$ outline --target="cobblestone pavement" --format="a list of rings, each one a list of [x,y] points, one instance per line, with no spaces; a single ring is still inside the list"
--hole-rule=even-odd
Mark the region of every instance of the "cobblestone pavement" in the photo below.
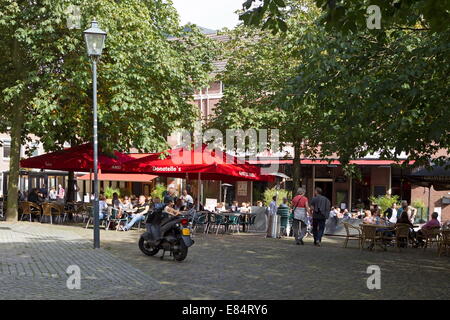
[[[10,224],[3,222],[0,225],[0,299],[104,299],[115,298],[120,292],[136,295],[149,294],[160,289],[160,284],[150,276],[135,268],[103,249],[94,250],[91,242],[70,230],[73,228],[54,228],[36,223],[20,223]],[[67,288],[67,281],[70,275],[65,272],[70,265],[76,265],[80,268],[81,280],[81,288],[71,290]]]
[[[183,263],[174,262],[170,257],[162,261],[158,257],[147,257],[140,252],[137,246],[138,231],[123,232],[107,231],[102,233],[104,248],[157,279],[165,290],[157,298],[164,299],[357,299],[448,299],[450,292],[448,281],[450,277],[450,258],[445,256],[437,257],[436,247],[425,250],[409,248],[400,252],[390,247],[386,253],[380,250],[372,251],[359,251],[353,242],[346,250],[342,246],[342,238],[325,238],[322,247],[314,247],[311,238],[306,238],[304,246],[295,245],[292,238],[282,239],[267,239],[260,235],[249,234],[219,235],[199,235],[195,237],[196,243],[190,248],[187,259]],[[367,285],[367,268],[372,265],[378,265],[381,270],[381,290],[368,290]],[[87,232],[86,236],[91,237],[92,230],[77,229],[81,232]]]
[[[156,279],[160,286],[159,290],[152,284],[147,292],[137,292],[134,286],[129,285],[126,292],[118,291],[110,298],[161,299],[390,299],[448,299],[450,292],[448,281],[450,277],[450,257],[437,257],[436,248],[430,248],[426,250],[409,248],[400,252],[392,248],[387,251],[361,251],[354,246],[346,249],[342,248],[342,239],[334,238],[325,238],[322,247],[314,247],[310,238],[306,239],[304,247],[295,245],[292,239],[265,239],[262,235],[246,234],[222,235],[196,235],[194,247],[189,248],[188,258],[181,263],[173,261],[170,257],[160,260],[160,253],[155,257],[147,257],[138,250],[137,242],[140,232],[136,231],[122,232],[101,230],[102,247],[101,254],[108,257],[109,264],[120,261],[120,269],[133,270],[137,269],[152,279]],[[84,238],[83,246],[91,248],[92,229],[70,226],[52,226],[46,225],[40,227],[53,237],[64,231],[71,234],[76,233],[75,239]],[[367,267],[371,265],[378,265],[381,270],[381,290],[368,290],[366,283],[368,276]],[[71,298],[66,291],[71,290],[65,290],[64,298]],[[15,253],[20,256],[19,250],[12,248]],[[91,288],[95,288],[99,284],[92,284]],[[142,274],[139,279],[146,278]],[[0,228],[5,225],[0,222]]]

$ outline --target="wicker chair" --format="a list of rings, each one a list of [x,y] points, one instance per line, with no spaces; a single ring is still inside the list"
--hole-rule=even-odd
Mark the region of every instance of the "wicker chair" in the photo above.
[[[79,204],[76,209],[74,215],[75,220],[80,220],[84,223],[87,218],[88,220],[89,216],[87,204],[83,203],[84,204]]]
[[[448,250],[450,247],[450,230],[444,230],[443,229],[442,234],[440,241],[438,245],[438,255],[441,256],[442,252],[446,251],[445,252],[448,257]]]
[[[372,226],[363,224],[360,225],[361,231],[361,238],[362,236],[361,243],[361,250],[363,249],[366,242],[370,242],[369,249],[370,251],[374,248],[377,243],[382,243],[382,236],[381,236],[376,232],[376,228]]]
[[[55,215],[61,219],[61,214],[63,214],[64,208],[64,206],[56,203],[51,203],[47,202],[42,204],[42,208],[43,210],[41,220],[42,223],[42,219],[47,216],[49,218],[51,225],[53,222],[53,215]]]
[[[439,244],[441,232],[440,227],[435,227],[437,228],[425,229],[421,229],[423,240],[425,241],[424,250],[426,250],[426,249],[430,243],[430,247],[433,243]]]
[[[20,220],[23,221],[24,216],[28,215],[29,217],[29,221],[32,222],[32,215],[40,216],[42,215],[41,208],[38,204],[28,201],[21,201],[19,204],[19,208],[22,211]]]
[[[406,249],[408,246],[409,241],[410,243],[410,225],[401,223],[397,223],[395,227],[395,240],[396,246],[400,252],[402,247],[401,244],[404,243],[406,244]]]
[[[344,227],[346,232],[346,237],[344,241],[344,248],[347,248],[348,242],[350,240],[358,240],[358,248],[361,248],[362,244],[362,240],[361,229],[346,222],[343,222]],[[350,229],[353,230],[357,231],[357,235],[356,233],[351,234]]]

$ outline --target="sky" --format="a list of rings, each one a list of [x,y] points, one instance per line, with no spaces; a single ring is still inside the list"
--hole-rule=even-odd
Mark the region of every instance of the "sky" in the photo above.
[[[242,4],[246,0],[172,0],[180,16],[181,22],[182,25],[189,22],[197,25],[203,27],[216,30],[226,27],[230,29],[235,27],[239,22],[238,15],[233,12],[242,9]]]

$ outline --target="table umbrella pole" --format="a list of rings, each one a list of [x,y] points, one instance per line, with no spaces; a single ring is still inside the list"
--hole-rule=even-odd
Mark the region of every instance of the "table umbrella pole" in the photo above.
[[[198,176],[197,195],[198,195],[197,198],[198,198],[197,201],[197,211],[201,210],[200,209],[200,205],[201,197],[200,192],[201,194],[201,174],[199,171]]]

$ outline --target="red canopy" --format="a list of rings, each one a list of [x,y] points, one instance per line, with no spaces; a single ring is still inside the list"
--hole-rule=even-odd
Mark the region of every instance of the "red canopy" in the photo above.
[[[103,181],[115,181],[136,182],[140,182],[147,183],[157,178],[157,176],[144,174],[128,174],[108,173],[100,173],[98,176],[98,180]],[[87,174],[76,178],[79,180],[89,180],[93,179],[91,174]]]
[[[142,173],[179,178],[198,179],[199,175],[202,180],[244,181],[274,181],[274,176],[261,175],[261,169],[242,161],[235,157],[223,152],[210,150],[204,145],[200,148],[189,150],[183,148],[173,149],[160,153],[156,153],[142,158],[127,162],[123,166],[122,172],[133,173]],[[161,159],[164,153],[167,155],[165,159]]]
[[[20,162],[21,168],[29,168],[48,169],[66,171],[75,171],[88,172],[92,169],[93,171],[93,151],[92,144],[88,143],[58,151],[22,160]],[[98,163],[98,168],[104,172],[115,172],[122,169],[123,163],[136,159],[120,152],[114,151],[114,158],[113,158],[99,152]]]

